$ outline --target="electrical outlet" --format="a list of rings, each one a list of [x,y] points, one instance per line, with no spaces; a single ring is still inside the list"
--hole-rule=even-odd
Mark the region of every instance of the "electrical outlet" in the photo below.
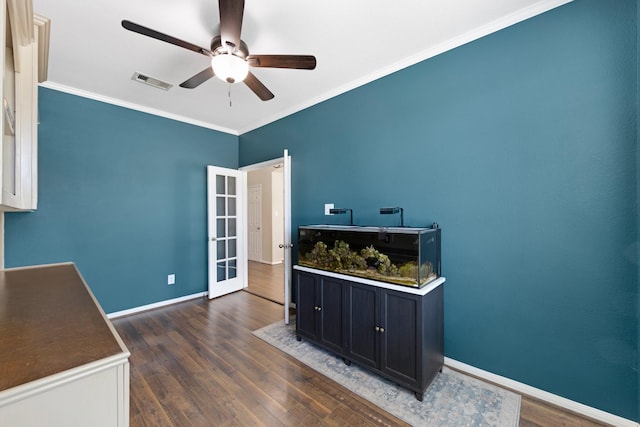
[[[324,214],[327,215],[334,215],[330,213],[330,209],[332,209],[334,208],[334,204],[332,203],[328,203],[324,205],[325,210]]]
[[[175,274],[169,274],[168,277],[167,281],[168,285],[174,285],[175,283]]]

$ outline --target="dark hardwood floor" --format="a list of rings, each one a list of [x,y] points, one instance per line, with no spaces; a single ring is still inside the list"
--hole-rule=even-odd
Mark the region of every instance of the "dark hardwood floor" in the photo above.
[[[252,331],[282,319],[282,306],[247,292],[239,292],[212,300],[197,299],[112,320],[131,353],[130,364],[131,399],[130,414],[131,426],[239,426],[257,425],[274,426],[403,426],[407,424],[398,419],[252,335]],[[520,427],[555,426],[593,427],[602,425],[523,397]]]
[[[282,306],[246,292],[239,292],[210,301],[200,299],[112,320],[130,351],[131,393],[130,426],[208,426],[265,425],[269,426],[290,425],[406,425],[397,419],[252,335],[252,331],[282,318]]]
[[[248,265],[248,287],[244,290],[246,291],[278,303],[284,305],[284,264],[278,264],[272,265],[249,260]]]

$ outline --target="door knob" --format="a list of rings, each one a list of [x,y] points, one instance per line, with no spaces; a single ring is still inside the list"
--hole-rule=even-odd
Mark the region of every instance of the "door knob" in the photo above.
[[[217,238],[213,237],[209,240],[214,241],[216,241],[216,239]]]

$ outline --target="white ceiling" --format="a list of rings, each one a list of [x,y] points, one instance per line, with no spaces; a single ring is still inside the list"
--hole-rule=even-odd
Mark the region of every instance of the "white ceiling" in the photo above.
[[[125,19],[206,48],[220,27],[217,0],[33,0],[35,12],[52,20],[48,78],[44,86],[168,117],[233,134],[241,134],[413,64],[566,3],[570,0],[246,0],[242,36],[253,54],[311,54],[317,57],[317,67],[314,71],[256,68],[251,71],[276,95],[273,100],[263,102],[243,84],[230,85],[214,77],[195,89],[183,89],[177,85],[207,67],[210,61],[204,56],[121,28],[121,21]],[[136,71],[175,85],[168,92],[130,80]]]

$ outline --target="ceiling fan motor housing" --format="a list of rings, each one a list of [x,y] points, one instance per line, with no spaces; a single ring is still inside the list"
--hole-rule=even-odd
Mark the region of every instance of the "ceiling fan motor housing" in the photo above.
[[[234,45],[230,47],[231,53],[227,48],[222,45],[221,37],[222,36],[218,35],[213,37],[210,49],[213,53],[215,55],[227,53],[232,54],[246,60],[249,55],[248,45],[241,39],[239,47]]]

